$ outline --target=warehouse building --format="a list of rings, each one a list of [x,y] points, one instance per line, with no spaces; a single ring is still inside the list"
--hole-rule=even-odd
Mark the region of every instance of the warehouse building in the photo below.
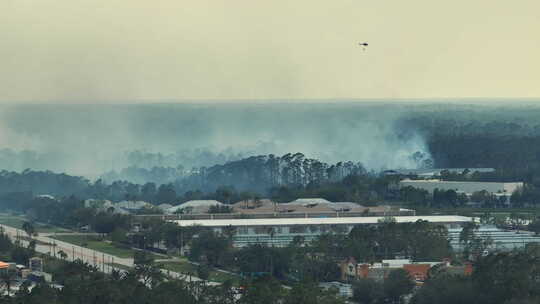
[[[499,182],[476,182],[454,181],[444,181],[436,179],[424,180],[414,180],[407,179],[400,181],[399,186],[402,188],[409,186],[416,188],[423,189],[431,193],[433,193],[435,189],[442,190],[453,190],[459,193],[464,193],[468,195],[484,190],[490,193],[497,194],[505,194],[510,195],[515,191],[523,186],[523,182],[513,182],[509,183]]]
[[[330,232],[337,233],[349,233],[355,225],[377,225],[389,217],[367,216],[363,217],[345,217],[301,218],[266,218],[256,219],[252,218],[244,219],[210,219],[188,220],[175,220],[171,221],[183,227],[196,226],[211,228],[218,233],[223,233],[227,230],[233,230],[233,245],[236,247],[242,247],[253,244],[261,244],[277,246],[285,246],[292,242],[295,238],[299,238],[304,241],[308,242],[313,240],[322,234]],[[464,223],[472,221],[472,218],[461,216],[397,216],[392,218],[398,223],[411,223],[421,220],[443,225],[449,228],[459,228]]]
[[[510,251],[524,248],[530,243],[540,244],[540,237],[533,232],[518,230],[507,230],[498,228],[492,225],[481,225],[475,233],[480,238],[484,240],[489,240],[489,243],[486,249],[488,254],[490,252]],[[463,228],[460,227],[456,228],[452,228],[448,229],[450,243],[453,249],[457,251],[462,251],[464,248],[464,244],[460,242],[460,234]]]

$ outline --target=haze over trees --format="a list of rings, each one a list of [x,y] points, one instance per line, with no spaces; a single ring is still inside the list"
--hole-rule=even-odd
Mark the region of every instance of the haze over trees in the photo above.
[[[246,105],[215,109],[189,105],[122,106],[97,112],[91,108],[87,114],[96,121],[105,121],[125,133],[109,141],[110,131],[101,128],[78,130],[80,123],[73,120],[81,115],[81,107],[59,106],[39,106],[39,114],[48,117],[47,123],[29,107],[12,107],[3,123],[11,138],[40,136],[49,140],[43,144],[48,150],[14,148],[15,142],[3,142],[4,149],[0,151],[0,168],[8,170],[0,172],[0,192],[50,194],[58,197],[76,194],[80,198],[106,198],[118,201],[128,197],[169,203],[173,195],[190,199],[205,197],[221,188],[237,193],[248,192],[254,195],[293,196],[286,193],[311,193],[310,189],[319,188],[318,194],[327,194],[341,200],[351,200],[351,195],[336,194],[324,189],[329,184],[340,182],[349,175],[386,183],[375,179],[380,169],[402,167],[494,167],[496,172],[459,176],[449,174],[443,178],[450,180],[523,181],[527,185],[512,198],[517,205],[535,204],[540,193],[540,125],[537,120],[540,109],[532,106],[440,105],[375,105],[363,104],[329,105],[320,104],[315,106],[295,105],[285,112],[280,105],[253,107]],[[464,199],[445,193],[435,199],[435,205],[462,206]],[[368,185],[369,195],[360,190],[355,201],[369,197],[378,200],[392,198]],[[79,141],[85,131],[99,144],[83,151],[78,150],[87,145]],[[414,193],[400,193],[420,205],[425,204],[425,194]],[[80,167],[90,167],[98,171],[80,178],[71,175],[81,171]],[[159,128],[150,122],[150,117],[159,117],[163,125],[171,128]],[[222,141],[216,148],[213,133],[219,130]],[[69,146],[62,145],[67,136],[73,143]],[[54,110],[71,114],[59,117]],[[498,205],[485,197],[486,205]],[[123,116],[123,110],[130,114],[124,119],[114,119]],[[123,147],[110,152],[110,145]],[[23,128],[22,120],[33,122]],[[141,122],[146,122],[149,128],[141,128]],[[56,169],[57,175],[43,169]],[[145,148],[145,144],[154,147],[154,151]],[[97,151],[92,155],[87,155],[87,151]]]

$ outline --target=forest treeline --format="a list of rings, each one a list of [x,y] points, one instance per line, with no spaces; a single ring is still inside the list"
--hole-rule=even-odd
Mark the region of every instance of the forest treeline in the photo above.
[[[21,173],[4,171],[0,171],[0,207],[25,212],[33,199],[52,196],[59,200],[73,196],[80,200],[89,199],[106,199],[115,202],[126,200],[143,200],[156,205],[165,203],[175,205],[189,200],[206,199],[218,200],[229,205],[241,200],[259,198],[269,198],[281,203],[304,197],[320,197],[337,202],[354,202],[368,206],[384,203],[396,203],[413,207],[464,207],[470,200],[484,207],[505,207],[505,201],[485,191],[476,192],[469,198],[452,190],[429,193],[424,190],[408,187],[398,189],[399,177],[368,172],[361,165],[350,162],[327,165],[319,161],[305,158],[299,153],[290,156],[283,167],[281,157],[264,156],[248,158],[194,174],[190,178],[173,183],[159,184],[151,183],[139,184],[126,181],[115,181],[109,184],[100,179],[94,182],[84,178],[45,171],[37,171],[27,170]],[[446,180],[475,181],[509,181],[524,180],[526,185],[511,195],[511,201],[514,206],[535,206],[540,200],[540,184],[536,177],[538,172],[521,171],[531,173],[522,179],[513,179],[514,170],[508,176],[505,169],[498,169],[494,172],[457,174],[443,171],[440,177]]]
[[[322,197],[332,201],[349,201],[367,204],[385,201],[401,201],[415,205],[434,206],[458,206],[464,204],[463,199],[451,193],[442,193],[434,197],[421,191],[399,191],[391,190],[394,179],[381,175],[359,162],[346,161],[331,163],[309,157],[301,153],[274,154],[245,157],[237,153],[215,153],[203,149],[192,152],[184,151],[167,154],[133,151],[124,154],[126,169],[104,173],[101,179],[93,181],[86,178],[32,168],[20,172],[0,171],[0,199],[14,201],[44,194],[60,197],[75,196],[81,199],[96,198],[117,201],[128,199],[138,199],[156,203],[178,203],[192,199],[215,199],[225,202],[231,202],[250,197],[268,197],[280,201],[294,200],[299,197]],[[471,168],[478,167],[494,167],[496,172],[465,175],[448,174],[442,177],[447,180],[504,181],[521,181],[525,183],[524,190],[513,195],[513,201],[521,205],[535,205],[540,197],[540,124],[537,120],[540,114],[540,109],[534,108],[437,105],[433,106],[426,105],[421,107],[399,107],[400,115],[390,121],[398,137],[404,139],[419,136],[426,144],[426,149],[410,155],[409,159],[418,166]],[[18,153],[37,167],[41,161],[37,155],[27,151]],[[1,150],[0,157],[6,165],[17,158],[13,151]],[[490,197],[479,196],[486,206],[493,206],[499,203]],[[378,146],[366,146],[365,149],[378,149]],[[363,144],[360,134],[356,144]]]
[[[408,156],[418,167],[453,168],[474,168],[483,167],[498,169],[493,173],[475,175],[472,180],[491,181],[522,181],[535,187],[540,186],[540,125],[537,120],[540,111],[535,108],[491,108],[471,106],[453,107],[442,106],[404,114],[394,123],[399,138],[422,137],[427,149]],[[263,192],[277,185],[307,185],[311,182],[334,181],[341,179],[353,171],[371,171],[360,163],[345,162],[330,164],[307,157],[299,153],[280,156],[271,155],[255,156],[208,167],[193,168],[156,166],[152,168],[141,166],[132,166],[116,173],[110,172],[104,180],[110,181],[118,179],[130,180],[132,178],[149,181],[166,180],[176,185],[178,189],[182,187],[204,191],[211,190],[223,185],[230,185],[241,191]],[[141,163],[146,158],[156,158],[150,155],[137,154]],[[366,149],[376,149],[379,147],[366,147]]]
[[[189,190],[198,189],[204,191],[212,191],[223,185],[230,185],[240,190],[264,193],[270,188],[283,185],[290,186],[306,186],[310,184],[319,184],[330,181],[338,181],[349,175],[359,175],[367,172],[362,163],[354,163],[350,161],[333,164],[329,164],[316,159],[308,158],[303,153],[289,153],[282,156],[271,155],[262,155],[249,157],[209,167],[202,167],[186,170],[180,166],[175,168],[167,167],[161,167],[145,168],[132,166],[124,169],[118,173],[110,172],[104,176],[104,181],[112,181],[127,177],[134,176],[138,180],[148,180],[153,181],[166,180],[175,185],[176,189]]]
[[[277,193],[284,192],[284,189],[317,189],[324,191],[325,186],[334,183],[339,183],[349,176],[372,180],[376,177],[368,173],[360,163],[342,162],[332,165],[313,159],[306,158],[302,153],[284,155],[280,157],[272,155],[251,157],[208,168],[202,168],[186,177],[178,180],[173,183],[159,184],[149,182],[144,184],[140,184],[119,180],[107,183],[100,179],[94,182],[82,177],[59,174],[48,171],[40,171],[26,170],[20,173],[4,171],[0,171],[0,193],[13,200],[12,195],[22,196],[25,192],[27,196],[38,195],[67,196],[74,195],[83,199],[87,198],[108,199],[114,201],[129,199],[145,200],[158,204],[193,199],[211,198],[229,202],[245,197],[267,195],[271,192]]]
[[[528,178],[527,174],[540,167],[540,124],[538,120],[540,112],[537,108],[498,108],[467,106],[444,107],[437,109],[430,109],[413,113],[401,118],[399,123],[400,127],[398,131],[405,135],[411,132],[418,132],[424,137],[435,166],[439,168],[450,167],[464,168],[471,167],[490,167],[504,170],[507,177],[523,179]]]

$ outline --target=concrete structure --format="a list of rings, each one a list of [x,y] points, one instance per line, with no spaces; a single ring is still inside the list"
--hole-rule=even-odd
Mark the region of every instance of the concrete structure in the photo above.
[[[231,226],[234,231],[233,241],[236,248],[259,243],[276,246],[285,246],[292,242],[295,237],[299,237],[306,241],[312,241],[320,235],[328,232],[341,233],[348,233],[355,225],[376,225],[388,218],[384,217],[364,216],[366,217],[302,218],[273,218],[251,219],[217,219],[187,220],[172,220],[177,224],[183,227],[198,226],[210,228],[219,233],[223,232]],[[456,216],[397,216],[392,218],[399,223],[409,223],[421,220],[444,225],[449,228],[458,228],[464,223],[472,221],[470,217]]]
[[[453,190],[459,193],[464,193],[468,195],[484,190],[490,193],[495,193],[511,195],[515,191],[523,186],[522,182],[503,183],[499,182],[473,182],[451,181],[444,181],[436,179],[426,180],[414,180],[407,179],[400,181],[399,186],[402,188],[410,186],[416,188],[423,189],[431,193],[433,193],[435,189],[444,190]]]
[[[29,267],[32,272],[43,272],[43,259],[39,257],[34,257],[29,259]]]

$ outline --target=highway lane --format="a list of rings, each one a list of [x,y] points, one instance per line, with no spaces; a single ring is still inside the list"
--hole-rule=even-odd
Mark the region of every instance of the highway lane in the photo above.
[[[121,258],[108,254],[54,239],[49,237],[52,234],[41,234],[30,238],[36,240],[36,251],[43,254],[46,254],[60,258],[59,252],[62,251],[67,255],[66,260],[73,261],[77,259],[96,267],[101,271],[107,273],[111,273],[113,269],[122,270],[113,266],[113,263],[128,267],[134,267],[133,258]],[[23,246],[28,246],[28,235],[23,230],[0,224],[4,231],[13,241],[20,240]],[[184,274],[171,271],[165,269],[161,269],[162,273],[172,278],[195,282],[203,280],[195,276],[188,276]],[[216,282],[206,281],[210,285],[220,285]]]

